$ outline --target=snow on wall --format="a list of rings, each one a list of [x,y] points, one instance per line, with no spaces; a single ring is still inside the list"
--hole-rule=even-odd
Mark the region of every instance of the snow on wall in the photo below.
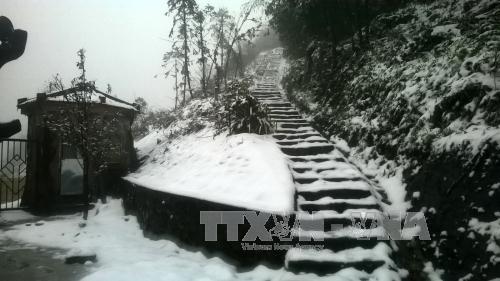
[[[135,144],[141,156],[149,156],[139,170],[125,177],[125,179],[135,184],[155,190],[176,194],[243,208],[278,213],[287,213],[293,211],[294,189],[292,178],[284,156],[270,136],[261,136],[253,134],[242,134],[229,136],[223,135],[214,136],[214,130],[209,127],[196,133],[180,137],[170,141],[160,132],[153,132]]]

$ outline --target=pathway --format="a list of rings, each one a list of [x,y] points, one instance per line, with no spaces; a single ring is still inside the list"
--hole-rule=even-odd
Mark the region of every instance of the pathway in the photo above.
[[[256,73],[262,75],[251,93],[261,102],[267,104],[271,121],[276,122],[275,138],[283,153],[287,155],[296,187],[296,216],[299,220],[312,223],[316,220],[324,220],[324,231],[312,231],[299,228],[292,231],[293,238],[297,241],[320,238],[325,240],[317,245],[323,245],[324,249],[309,249],[293,248],[288,251],[286,257],[286,268],[294,272],[310,272],[322,275],[331,274],[350,266],[369,273],[382,266],[392,264],[388,254],[390,250],[387,244],[376,239],[385,232],[380,226],[372,230],[352,227],[353,221],[359,224],[365,222],[365,226],[370,227],[373,217],[382,215],[379,205],[380,196],[361,172],[347,161],[340,151],[310,125],[284,96],[277,85],[279,66],[282,58],[279,51],[261,58],[258,63]],[[332,230],[332,225],[341,225],[345,227],[340,230]],[[364,236],[368,239],[358,239]]]

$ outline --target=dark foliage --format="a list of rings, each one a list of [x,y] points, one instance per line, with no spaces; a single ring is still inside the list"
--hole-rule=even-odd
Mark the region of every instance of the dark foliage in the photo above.
[[[230,134],[249,133],[264,134],[268,134],[273,131],[273,127],[267,116],[268,110],[266,106],[258,102],[256,98],[250,95],[249,88],[250,84],[248,80],[242,80],[240,81],[232,81],[228,83],[227,92],[223,97],[220,103],[221,110],[217,117],[216,125],[219,132],[223,131],[228,128]]]
[[[400,0],[382,0],[378,1],[358,0],[323,0],[311,1],[289,0],[273,0],[268,6],[265,13],[271,16],[270,24],[280,35],[280,39],[287,47],[288,54],[294,57],[301,57],[306,53],[310,43],[316,40],[329,42],[336,44],[357,33],[359,42],[364,45],[369,30],[365,27],[379,14],[391,10],[399,6],[404,1]]]

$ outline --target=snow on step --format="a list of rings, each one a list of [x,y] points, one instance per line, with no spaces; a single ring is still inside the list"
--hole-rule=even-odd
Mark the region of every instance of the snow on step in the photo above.
[[[372,218],[376,219],[377,218],[382,218],[383,215],[381,211],[377,209],[349,209],[342,213],[339,213],[335,211],[329,210],[323,210],[312,213],[306,212],[300,212],[302,211],[297,212],[297,219],[302,220],[320,220],[329,219],[346,218],[351,219],[351,218],[355,219]]]
[[[307,139],[311,137],[321,137],[321,139],[327,140],[320,135],[321,134],[315,133],[301,133],[297,134],[273,134],[273,138],[277,139],[278,140],[286,140]]]
[[[288,162],[295,184],[297,197],[295,214],[299,221],[323,221],[324,230],[307,230],[297,226],[292,229],[292,237],[301,241],[311,241],[318,237],[323,239],[322,243],[315,241],[316,245],[322,245],[325,249],[306,249],[294,248],[287,251],[285,264],[288,270],[296,272],[309,272],[321,275],[344,272],[361,272],[364,281],[372,277],[366,272],[381,271],[390,271],[387,265],[394,265],[389,256],[391,249],[386,244],[376,239],[386,234],[382,226],[377,226],[373,229],[367,229],[382,216],[378,201],[364,175],[347,161],[343,154],[309,124],[286,98],[278,88],[277,80],[279,75],[280,55],[272,56],[267,55],[256,73],[261,73],[261,79],[252,90],[252,94],[262,103],[266,105],[269,111],[268,118],[277,125],[273,137],[283,153],[288,155]],[[332,229],[331,225],[344,226],[340,229],[336,228]]]
[[[297,145],[307,144],[314,145],[318,145],[325,144],[330,145],[330,144],[327,140],[323,139],[317,139],[305,140],[298,139],[294,140],[287,140],[277,141],[277,144],[281,146],[279,147],[297,147]]]
[[[310,170],[304,172],[300,172],[292,171],[292,173],[295,179],[327,179],[335,182],[334,178],[345,179],[352,179],[350,180],[359,179],[363,176],[361,173],[355,170],[348,168],[350,169],[342,169],[328,170],[320,172],[320,173]],[[339,182],[343,182],[343,180],[339,180]]]
[[[368,205],[377,204],[377,200],[373,197],[369,197],[361,199],[338,199],[330,197],[324,197],[320,199],[316,200],[309,201],[304,199],[303,197],[299,195],[297,201],[299,205],[312,204],[321,205],[334,204],[343,203],[355,205]]]
[[[277,107],[273,105],[268,105],[268,109],[272,112],[270,113],[281,114],[286,114],[292,112],[297,113],[298,115],[298,111],[295,108],[291,107],[291,106],[287,108],[285,107]]]
[[[324,210],[332,210],[337,212],[342,213],[350,209],[379,209],[379,206],[374,196],[369,196],[365,198],[357,199],[350,199],[352,198],[344,199],[334,198],[330,196],[323,197],[316,200],[306,200],[303,195],[298,195],[297,202],[298,207],[299,211],[310,212],[314,212]]]
[[[336,149],[328,153],[319,154],[311,155],[306,155],[290,158],[291,161],[300,162],[308,161],[321,162],[331,160],[333,159],[337,161],[345,161],[344,155],[339,151]]]
[[[301,241],[317,241],[330,240],[342,238],[357,239],[381,239],[386,236],[386,232],[384,228],[380,226],[370,228],[370,223],[367,223],[364,228],[359,227],[345,226],[338,230],[332,231],[305,230],[298,228],[292,229],[292,236]]]
[[[327,249],[319,250],[294,248],[289,250],[286,255],[286,263],[287,265],[292,261],[296,261],[305,260],[323,262],[342,262],[347,263],[361,261],[383,261],[389,264],[393,264],[389,257],[391,250],[387,244],[383,243],[379,243],[374,249],[364,249],[360,247],[338,252],[334,252]]]
[[[329,142],[326,139],[318,135],[306,135],[306,137],[302,138],[287,139],[279,140],[278,143],[294,143],[298,144],[300,142],[315,142],[313,141],[322,142]]]
[[[292,118],[282,117],[278,118],[274,117],[270,117],[271,120],[275,122],[287,122],[291,123],[298,122],[296,123],[310,124],[307,121],[301,118]]]
[[[327,169],[344,169],[351,168],[351,165],[344,162],[341,162],[333,160],[326,160],[328,161],[318,162],[311,161],[297,162],[291,162],[290,166],[293,168],[302,169],[322,170]]]
[[[298,192],[307,192],[328,191],[342,189],[350,189],[357,190],[370,191],[370,185],[364,181],[356,181],[352,180],[337,182],[330,182],[319,180],[309,184],[296,184],[296,188]]]
[[[324,143],[306,142],[301,142],[294,145],[290,145],[285,147],[288,148],[309,148],[321,146],[319,147],[327,146],[332,147],[334,146],[330,143],[329,142],[326,146]],[[310,127],[299,127],[299,128],[295,130],[312,130],[312,128]]]

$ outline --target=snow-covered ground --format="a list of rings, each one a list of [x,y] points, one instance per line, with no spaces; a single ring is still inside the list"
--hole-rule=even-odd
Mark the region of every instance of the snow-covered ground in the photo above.
[[[121,200],[111,200],[106,204],[98,204],[96,210],[89,218],[84,227],[80,226],[83,222],[81,215],[71,215],[63,217],[59,220],[39,222],[43,225],[27,224],[20,224],[7,231],[0,232],[0,239],[10,239],[27,243],[31,245],[54,248],[61,248],[67,250],[67,255],[84,254],[96,254],[98,260],[90,275],[86,276],[83,280],[182,280],[264,280],[276,277],[283,273],[258,266],[254,271],[247,273],[237,273],[235,267],[226,263],[218,258],[207,258],[199,252],[189,252],[178,247],[175,243],[165,240],[152,241],[144,237],[135,217],[131,216],[126,216],[121,205]]]
[[[147,188],[249,209],[266,211],[276,213],[288,213],[293,211],[294,189],[293,181],[286,160],[271,136],[261,136],[253,134],[241,134],[229,136],[222,134],[216,136],[213,129],[208,127],[198,132],[173,139],[166,138],[166,131],[153,132],[135,144],[139,151],[139,156],[148,155],[147,159],[138,171],[128,175],[125,179],[131,182]]]
[[[21,210],[10,210],[12,211],[8,211],[0,212],[0,226],[4,224],[10,224],[22,221],[27,221],[32,220],[37,218],[37,217]]]
[[[81,280],[86,281],[107,281],[116,280],[125,281],[129,280],[156,281],[167,280],[171,281],[194,280],[202,281],[219,280],[267,280],[271,281],[284,280],[328,280],[337,281],[360,280],[367,275],[347,268],[334,276],[320,278],[314,275],[295,275],[282,269],[270,269],[264,266],[258,266],[252,270],[240,273],[237,268],[217,257],[209,258],[198,252],[186,251],[171,241],[165,240],[151,240],[144,237],[135,216],[126,216],[119,199],[108,200],[107,204],[98,203],[83,226],[83,222],[81,214],[69,215],[60,217],[56,220],[27,223],[16,225],[6,230],[0,230],[0,240],[9,239],[32,246],[52,248],[65,250],[66,254],[60,254],[55,257],[62,259],[68,256],[80,254],[97,254],[97,260],[96,264],[88,264],[90,273]]]

